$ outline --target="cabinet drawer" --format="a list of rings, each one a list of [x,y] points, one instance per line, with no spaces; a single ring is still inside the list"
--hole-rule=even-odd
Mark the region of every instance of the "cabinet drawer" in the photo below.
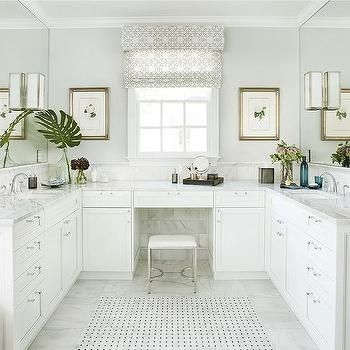
[[[83,194],[83,207],[131,207],[131,191],[85,191]]]
[[[56,224],[61,221],[72,213],[81,208],[81,190],[73,193],[69,196],[63,198],[52,205],[46,210],[45,215],[45,231],[52,227]]]
[[[334,312],[324,301],[321,297],[311,290],[312,291],[307,292],[307,318],[312,324],[315,329],[324,340],[329,344],[333,344],[335,321],[335,317]]]
[[[334,307],[335,299],[335,283],[321,270],[310,262],[306,262],[304,270],[305,272],[305,277],[304,279],[307,284],[321,296],[330,307]]]
[[[325,245],[332,250],[336,250],[336,226],[330,222],[316,215],[309,213],[305,213],[305,220],[306,232],[311,236]]]
[[[305,246],[305,257],[308,262],[312,264],[315,268],[323,271],[331,278],[336,275],[335,268],[336,264],[335,260],[335,256],[331,250],[318,241],[307,235],[305,235],[304,248]]]
[[[264,207],[264,191],[216,191],[215,194],[215,205],[218,207]]]
[[[159,207],[166,208],[177,208],[197,207],[198,208],[213,207],[213,191],[134,191],[134,207],[155,208]]]
[[[41,291],[34,291],[26,297],[22,304],[20,304],[16,310],[16,324],[17,338],[20,342],[26,335],[35,325],[42,316],[42,295]]]
[[[43,236],[39,234],[39,236],[29,242],[22,247],[15,251],[14,256],[15,276],[17,277],[29,268],[32,264],[43,256]]]
[[[22,220],[15,224],[14,230],[15,234],[15,237],[18,238],[40,227],[42,223],[41,219],[42,215],[41,213],[36,213],[38,214],[31,215],[23,220]]]
[[[35,287],[43,281],[43,258],[42,258],[36,262],[26,270],[23,274],[19,276],[15,282],[15,293],[16,305],[23,301],[28,293],[35,289]]]

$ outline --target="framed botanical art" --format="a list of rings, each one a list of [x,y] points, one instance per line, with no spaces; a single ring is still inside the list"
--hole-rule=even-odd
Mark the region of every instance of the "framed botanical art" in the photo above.
[[[69,88],[69,109],[70,113],[77,122],[81,129],[82,139],[99,140],[105,140],[109,139],[109,89],[104,87],[105,88]]]
[[[279,88],[240,88],[240,140],[279,140],[279,100],[280,92]]]
[[[329,140],[342,141],[350,139],[350,89],[341,89],[341,106],[338,110],[334,111],[328,111],[322,110],[321,135],[322,140]]]
[[[11,111],[9,108],[9,90],[6,88],[0,88],[0,135],[2,135],[4,131],[8,128],[9,124],[22,112],[19,111]],[[23,119],[15,128],[11,134],[10,139],[25,139],[25,120]]]

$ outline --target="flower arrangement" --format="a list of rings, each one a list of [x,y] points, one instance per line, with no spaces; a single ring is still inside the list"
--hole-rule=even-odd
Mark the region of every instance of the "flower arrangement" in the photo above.
[[[300,149],[294,145],[289,145],[283,140],[277,144],[276,152],[270,155],[273,163],[280,162],[282,167],[281,168],[281,185],[288,186],[293,183],[293,162],[298,162],[302,159],[302,155]]]
[[[343,166],[341,167],[350,167],[350,145],[349,141],[344,142],[346,143],[342,143],[338,144],[337,150],[331,155],[331,159],[333,163],[337,163],[341,165]]]
[[[84,184],[87,182],[87,178],[84,173],[84,171],[88,169],[90,165],[90,164],[87,158],[82,157],[80,158],[71,160],[71,169],[73,170],[77,170],[78,172],[77,171],[76,183],[79,184]]]

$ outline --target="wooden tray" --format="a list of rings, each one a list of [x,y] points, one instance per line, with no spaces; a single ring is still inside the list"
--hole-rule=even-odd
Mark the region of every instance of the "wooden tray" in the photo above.
[[[183,184],[186,185],[199,185],[214,186],[218,185],[224,182],[224,178],[222,177],[218,177],[218,178],[210,180],[198,180],[200,179],[193,180],[189,178],[187,178],[183,179]]]

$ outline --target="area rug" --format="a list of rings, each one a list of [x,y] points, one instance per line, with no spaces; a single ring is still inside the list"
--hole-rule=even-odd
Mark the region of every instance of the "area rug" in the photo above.
[[[258,317],[248,297],[111,297],[101,297],[98,307],[93,314],[88,327],[84,333],[78,350],[117,350],[121,349],[146,350],[187,350],[198,349],[202,350],[221,349],[248,350],[272,350],[272,346]]]

